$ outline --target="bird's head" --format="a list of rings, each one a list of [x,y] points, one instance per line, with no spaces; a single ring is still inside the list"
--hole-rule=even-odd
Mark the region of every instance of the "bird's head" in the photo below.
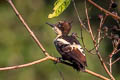
[[[55,24],[53,24],[47,23],[47,24],[51,26],[58,36],[59,35],[68,35],[71,29],[71,25],[72,21],[70,22],[64,21],[60,21]]]

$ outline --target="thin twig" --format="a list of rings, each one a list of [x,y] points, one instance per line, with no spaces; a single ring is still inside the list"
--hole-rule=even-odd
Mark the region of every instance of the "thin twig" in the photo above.
[[[6,67],[0,68],[0,71],[10,70],[22,68],[34,65],[34,64],[38,64],[45,61],[50,60],[58,62],[58,59],[54,57],[50,56],[47,56],[43,58],[39,60],[38,60],[28,63],[20,65],[13,66],[9,67]]]
[[[105,14],[104,18],[103,19],[102,26],[104,24],[108,16],[108,14]],[[111,8],[112,2],[112,0],[110,5],[109,3],[108,12]]]
[[[105,63],[104,62],[102,57],[99,51],[98,52],[98,48],[96,48],[97,55],[100,61],[108,75],[110,76],[112,80],[116,80],[115,79],[109,71]],[[94,48],[96,45],[96,41],[93,34],[90,24],[90,21],[89,20],[87,6],[86,8],[86,14],[88,22],[88,26],[90,33],[91,38],[92,38],[94,44]]]
[[[98,51],[98,55],[97,53],[99,59],[100,59],[101,62],[104,68],[107,73],[111,78],[112,80],[116,80],[115,79],[111,73],[109,71],[107,67],[102,58],[102,57]]]
[[[8,2],[11,6],[17,16],[23,24],[24,26],[27,30],[31,36],[40,48],[46,56],[50,56],[49,55],[45,50],[45,49],[42,45],[38,39],[32,31],[28,25],[18,11],[14,5],[12,1],[13,0],[7,0]]]
[[[109,66],[111,68],[109,68],[112,75],[112,57],[115,53],[117,49],[117,47],[115,46],[112,52],[109,56]]]
[[[75,11],[77,15],[77,17],[82,27],[87,31],[88,31],[88,30],[82,21],[79,15],[78,11],[76,7],[75,1],[73,0],[72,0]]]
[[[101,20],[100,23],[98,30],[97,35],[95,39],[98,38],[97,40],[97,44],[96,42],[94,48],[89,51],[91,51],[95,49],[97,49],[98,50],[100,42],[104,39],[105,36],[101,37],[101,30],[102,26],[103,18],[99,19]]]
[[[75,11],[77,15],[77,17],[81,26],[83,26],[84,29],[88,32],[90,32],[88,30],[82,21],[80,17],[77,9],[76,4],[74,0],[72,0]],[[82,30],[83,32],[82,27],[80,27],[80,34],[81,32],[80,36],[81,34],[81,39],[83,46],[84,49],[88,52],[92,54],[93,54],[95,53],[91,53],[87,48],[86,50],[85,44],[83,38]]]
[[[88,33],[88,30],[82,21],[80,17],[77,9],[76,4],[74,0],[72,0],[72,1],[75,11],[77,15],[77,17],[81,26],[83,26],[79,28],[81,29],[80,30],[81,35],[80,33],[81,36],[81,39],[84,49],[88,51],[85,46],[83,38],[82,29],[82,27],[86,30]]]
[[[100,21],[100,25],[95,39],[99,37],[100,35],[101,30],[103,25],[105,22],[108,16],[108,14],[105,14],[105,16],[101,15],[99,15]],[[96,44],[99,44],[101,41],[106,35],[104,35],[101,39],[101,36],[98,42],[100,42]],[[111,8],[111,5],[110,3],[108,10],[112,9]]]
[[[110,72],[112,75],[112,57],[110,57],[109,62],[110,68]]]
[[[118,50],[116,50],[115,54],[119,52],[120,50],[119,48]]]
[[[35,64],[37,64],[45,61],[49,59],[49,57],[45,57],[45,58],[35,61],[25,64],[15,66],[7,67],[0,68],[0,71],[10,70],[22,68],[34,65]]]
[[[88,11],[86,6],[85,5],[85,9],[87,20],[89,32],[93,41],[94,45],[96,43],[93,33],[90,23],[90,21],[88,15]]]
[[[98,44],[97,42],[95,46],[93,46],[95,47],[88,51],[91,52],[92,52],[92,50],[96,49],[96,48],[102,41],[105,37],[104,35],[100,40]],[[95,53],[94,52],[94,54],[95,54]]]
[[[88,0],[88,2],[89,2],[97,8],[109,15],[115,18],[115,19],[119,19],[120,21],[120,17],[112,13],[98,5],[94,2],[92,0]]]
[[[113,47],[114,49],[113,50],[109,56],[110,57],[111,57],[119,51],[118,49],[117,49],[120,43],[120,39],[119,38],[117,42],[114,42],[113,40]]]
[[[118,61],[120,60],[120,57],[118,58],[114,61],[113,61],[111,65],[112,65]]]
[[[99,74],[87,69],[84,69],[86,70],[82,72],[85,72],[89,74],[93,75],[101,79],[106,80],[111,80]],[[68,65],[72,67],[73,67],[73,64],[63,61],[61,63]]]
[[[10,70],[22,68],[34,65],[34,64],[38,64],[45,61],[50,60],[57,61],[57,59],[53,57],[49,56],[45,57],[45,58],[35,61],[25,64],[14,66],[8,67],[0,68],[0,71]],[[106,80],[111,80],[99,74],[94,72],[87,69],[85,69],[85,72],[89,74],[93,75],[101,79]]]
[[[97,42],[98,43],[100,43],[101,37],[102,39],[101,35],[101,31],[103,19],[103,16],[101,16],[100,19],[100,24],[98,29]],[[98,44],[96,47],[97,51],[98,50],[100,45]]]
[[[85,69],[85,73],[86,72],[90,74],[95,76],[104,80],[111,80],[99,74],[97,74],[94,72],[87,69]]]
[[[112,58],[115,53],[116,53],[117,49],[117,48],[119,44],[120,39],[119,38],[118,42],[113,42],[113,46],[114,48],[110,55],[109,56],[109,61],[110,71],[112,74],[112,66],[113,62],[112,64]],[[115,63],[117,60],[116,58]],[[118,57],[118,59],[119,59],[119,58]]]

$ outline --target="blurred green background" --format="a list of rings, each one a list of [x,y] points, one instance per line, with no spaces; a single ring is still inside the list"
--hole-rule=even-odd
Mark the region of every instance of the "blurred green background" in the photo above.
[[[8,3],[4,0],[0,0],[0,67],[3,67],[17,65],[26,63],[40,59],[44,57],[44,55],[43,54],[39,48],[30,36],[26,29],[24,28],[23,23],[22,25],[19,19],[18,19]],[[55,0],[13,0],[14,3],[16,7],[22,15],[32,30],[36,35],[39,39],[42,44],[50,55],[57,57],[60,56],[56,50],[53,41],[56,36],[54,32],[49,26],[45,24],[46,22],[55,23],[59,21],[60,20],[73,20],[72,29],[71,33],[72,32],[77,32],[78,36],[80,36],[80,25],[75,12],[72,4],[58,17],[51,19],[47,18],[49,13],[52,13],[53,3],[54,5]],[[62,80],[62,78],[60,75],[59,71],[61,71],[63,76],[65,80],[101,80],[89,74],[82,72],[78,72],[76,71],[72,68],[68,66],[61,64],[55,64],[51,61],[46,61],[29,67],[28,67],[15,70],[4,71],[0,71],[0,80]],[[108,76],[101,65],[100,61],[99,60],[96,55],[92,55],[88,53],[86,53],[87,61],[88,65],[87,69],[89,69],[93,71],[108,77]],[[96,33],[96,29],[99,25],[98,13],[99,14],[103,13],[101,12],[90,4],[88,4],[89,14],[89,15],[92,19],[91,20],[91,24],[94,30],[94,33]],[[108,39],[106,39],[102,42],[100,50],[104,58],[111,52],[112,48],[111,41]],[[84,8],[84,0],[75,0],[77,3],[77,7],[79,11],[79,14],[83,21],[86,21],[85,13]],[[92,49],[93,45],[90,37],[86,31],[83,31],[83,36],[85,43],[85,44],[88,49]],[[120,69],[119,71],[120,62],[117,62],[117,63],[113,65],[113,74],[117,80],[120,80]],[[95,2],[107,9],[109,4],[108,0],[104,0],[100,1],[100,0]],[[116,10],[120,13],[120,1],[116,0],[118,6]],[[80,38],[79,41],[81,42]]]

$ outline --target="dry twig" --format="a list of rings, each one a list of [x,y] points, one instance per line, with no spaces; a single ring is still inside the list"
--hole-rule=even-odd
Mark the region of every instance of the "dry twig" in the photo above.
[[[115,78],[113,76],[109,71],[105,63],[103,60],[102,56],[101,56],[100,52],[98,51],[98,48],[96,47],[96,41],[94,37],[93,32],[91,26],[90,26],[90,21],[88,16],[88,11],[86,6],[86,11],[85,12],[86,12],[87,20],[88,21],[88,29],[89,29],[90,35],[92,39],[94,44],[94,46],[96,50],[97,55],[102,65],[103,65],[104,68],[107,73],[111,77],[112,80],[115,80]],[[91,1],[91,0],[88,0],[88,1]],[[99,38],[99,37],[98,38]],[[98,39],[99,40],[99,39]]]
[[[112,65],[118,61],[120,60],[120,57],[118,58],[117,59],[113,61],[111,65]]]
[[[112,13],[98,5],[94,2],[92,0],[88,0],[88,2],[89,2],[97,8],[104,12],[104,13],[109,15],[115,18],[116,20],[117,18],[120,22],[120,17]]]
[[[98,74],[96,74],[96,73],[86,69],[85,72],[92,74],[90,75],[95,75],[100,78],[104,80],[111,80],[107,78]]]
[[[31,36],[40,48],[46,56],[50,56],[49,55],[45,50],[45,49],[42,45],[38,39],[32,31],[28,25],[24,20],[15,7],[12,1],[13,0],[7,0],[8,2],[9,3],[16,14],[17,16],[23,24],[24,26],[30,34]]]

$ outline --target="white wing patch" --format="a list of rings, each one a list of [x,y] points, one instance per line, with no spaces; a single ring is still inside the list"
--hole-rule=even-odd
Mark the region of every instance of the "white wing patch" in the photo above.
[[[69,46],[73,48],[71,49],[76,48],[85,56],[84,51],[80,45],[78,44],[73,43],[73,45]]]
[[[57,38],[56,41],[62,42],[64,44],[70,44],[70,46],[72,49],[73,51],[73,48],[77,48],[85,57],[84,51],[80,45],[75,43],[71,44],[67,41],[61,38]]]
[[[65,44],[71,44],[65,40],[61,38],[60,38],[56,39],[56,40]]]

